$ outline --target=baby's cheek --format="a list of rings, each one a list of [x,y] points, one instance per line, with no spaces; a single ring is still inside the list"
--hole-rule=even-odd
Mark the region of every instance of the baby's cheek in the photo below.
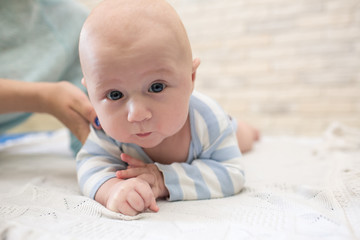
[[[114,131],[115,133],[115,127],[116,125],[112,123],[111,118],[109,117],[105,117],[104,115],[100,114],[99,116],[98,114],[99,121],[102,127],[105,132],[106,133],[111,136]]]
[[[115,123],[113,124],[109,124],[105,130],[104,128],[105,133],[111,137],[112,138],[120,142],[127,142],[127,141],[126,137],[129,135],[125,128],[121,127],[121,123]]]

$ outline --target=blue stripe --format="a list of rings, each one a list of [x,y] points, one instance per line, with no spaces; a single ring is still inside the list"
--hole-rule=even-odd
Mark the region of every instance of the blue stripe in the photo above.
[[[194,110],[190,104],[189,113],[190,122],[191,134],[191,140],[189,152],[187,162],[188,163],[190,164],[193,160],[193,159],[197,159],[199,155],[202,151],[202,145],[197,134],[195,126],[196,123],[195,122]]]
[[[239,146],[231,146],[216,150],[212,153],[211,158],[219,162],[225,161],[231,159],[239,157],[241,157],[241,153],[238,147]]]
[[[195,121],[194,110],[191,104],[190,103],[189,113],[190,125],[191,135],[191,139],[190,146],[192,151],[189,150],[189,153],[188,158],[186,162],[189,163],[191,163],[193,159],[196,159],[201,152],[202,150],[202,145],[200,141],[199,137],[196,131],[195,125],[196,125]]]
[[[227,169],[219,163],[212,160],[206,160],[202,161],[209,166],[213,171],[217,177],[217,178],[220,183],[223,195],[226,196],[230,196],[234,194],[234,187],[231,178],[228,173]]]
[[[211,198],[211,194],[208,186],[204,180],[201,173],[197,167],[193,165],[190,165],[186,163],[184,164],[185,163],[181,164],[181,165],[185,171],[188,177],[190,177],[194,182],[197,195],[197,199],[209,199]]]
[[[188,155],[186,162],[186,163],[191,164],[191,162],[195,159],[197,159],[197,155],[195,149],[193,141],[191,141],[189,146]]]
[[[156,163],[155,164],[163,174],[164,178],[164,182],[169,192],[169,201],[176,201],[183,200],[184,198],[183,191],[182,191],[178,175],[171,165],[168,165]]]
[[[191,97],[190,104],[193,105],[195,111],[199,112],[202,117],[205,121],[206,122],[209,136],[209,141],[210,143],[215,141],[220,134],[220,127],[216,116],[212,109],[205,103],[202,101],[197,97],[193,95]]]

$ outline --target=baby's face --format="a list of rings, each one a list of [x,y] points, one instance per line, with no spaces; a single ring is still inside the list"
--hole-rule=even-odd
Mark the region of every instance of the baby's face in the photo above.
[[[180,49],[169,42],[165,44],[155,39],[141,41],[126,48],[121,48],[116,45],[101,45],[93,46],[94,51],[91,57],[82,60],[86,86],[88,90],[89,96],[104,130],[108,135],[120,142],[134,143],[144,148],[152,148],[161,143],[164,139],[173,135],[181,130],[187,120],[190,96],[194,88],[193,74],[198,66],[193,67],[191,61],[185,61]]]

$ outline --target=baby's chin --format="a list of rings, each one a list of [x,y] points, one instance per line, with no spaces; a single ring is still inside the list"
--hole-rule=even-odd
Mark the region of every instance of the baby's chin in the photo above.
[[[146,137],[142,138],[136,137],[131,137],[133,138],[125,139],[115,139],[118,141],[124,143],[134,144],[144,149],[150,149],[155,147],[159,145],[163,140],[162,138],[158,139],[154,139],[152,138],[146,139]]]
[[[162,142],[156,142],[152,141],[152,142],[150,141],[149,143],[139,142],[135,142],[133,143],[144,149],[150,149],[155,147],[159,145]]]

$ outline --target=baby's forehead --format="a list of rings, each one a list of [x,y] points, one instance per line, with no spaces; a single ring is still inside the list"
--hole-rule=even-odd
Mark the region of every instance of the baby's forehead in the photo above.
[[[188,42],[186,31],[179,16],[170,4],[163,0],[107,0],[100,3],[99,6],[94,9],[85,23],[84,28],[93,29],[92,33],[119,40],[129,40],[140,39],[150,33],[157,33],[153,36],[164,34],[165,33],[174,35],[178,41],[183,41]]]
[[[178,50],[180,54],[185,56],[190,62],[192,57],[190,44],[184,27],[179,17],[174,9],[166,2],[162,0],[106,0],[94,9],[86,21],[80,39],[80,44],[86,47],[80,47],[80,54],[83,55],[82,51],[95,53],[98,51],[103,51],[104,46],[110,49],[109,51],[117,50],[117,52],[123,51],[126,53],[131,51],[162,44],[164,46],[173,48]]]

